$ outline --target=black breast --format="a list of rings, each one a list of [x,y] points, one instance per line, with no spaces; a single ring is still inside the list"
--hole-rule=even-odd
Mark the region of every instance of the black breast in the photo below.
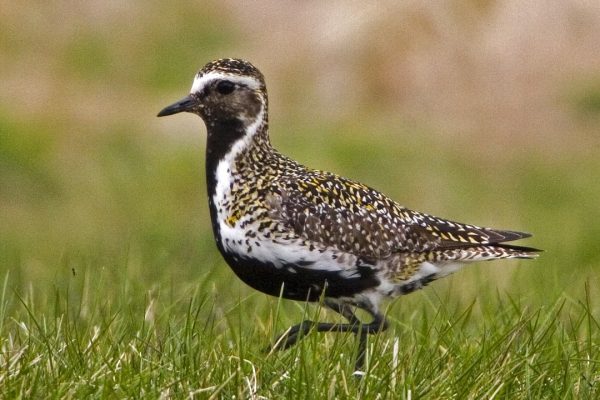
[[[320,270],[314,265],[310,267],[306,265],[288,264],[278,268],[272,264],[246,257],[241,257],[222,252],[225,259],[232,269],[240,279],[253,288],[264,293],[274,296],[281,296],[288,299],[302,301],[318,301],[323,294],[327,297],[351,297],[367,289],[378,286],[380,282],[375,276],[374,270],[368,267],[358,267],[356,275],[350,277],[337,271]]]

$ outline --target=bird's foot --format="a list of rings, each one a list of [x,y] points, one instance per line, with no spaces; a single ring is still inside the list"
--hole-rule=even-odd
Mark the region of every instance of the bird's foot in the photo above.
[[[274,344],[266,349],[267,352],[271,352],[285,350],[293,346],[307,334],[312,328],[316,323],[313,321],[307,320],[291,327],[281,334],[279,335]]]

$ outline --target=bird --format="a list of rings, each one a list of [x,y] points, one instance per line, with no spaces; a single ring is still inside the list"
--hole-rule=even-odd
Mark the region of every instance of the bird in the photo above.
[[[505,243],[532,236],[528,233],[488,228],[456,222],[408,209],[370,186],[329,172],[309,168],[282,154],[272,146],[269,135],[267,90],[264,76],[252,63],[241,59],[225,58],[207,63],[195,76],[189,95],[161,110],[158,118],[184,112],[196,114],[203,120],[207,131],[205,162],[208,202],[213,233],[219,252],[236,275],[249,286],[266,294],[303,302],[319,302],[345,318],[348,323],[331,323],[307,320],[288,328],[271,347],[272,351],[287,349],[312,330],[319,332],[349,332],[356,335],[358,342],[354,369],[361,371],[365,364],[367,336],[387,330],[389,324],[380,307],[382,300],[411,293],[476,261],[519,258],[524,259],[536,258],[541,250]],[[365,323],[355,315],[358,308],[365,311],[373,319]]]

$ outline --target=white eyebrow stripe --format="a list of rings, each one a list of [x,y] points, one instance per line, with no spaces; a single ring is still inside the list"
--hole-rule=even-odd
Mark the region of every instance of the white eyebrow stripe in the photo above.
[[[242,84],[254,90],[260,89],[260,83],[254,78],[246,76],[241,76],[228,74],[214,71],[200,76],[196,75],[190,93],[196,93],[202,90],[205,85],[210,82],[216,80],[228,80],[232,82]]]

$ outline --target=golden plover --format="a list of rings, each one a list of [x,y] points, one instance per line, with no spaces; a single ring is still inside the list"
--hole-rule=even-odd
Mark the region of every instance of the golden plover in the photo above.
[[[281,336],[275,346],[280,349],[289,347],[311,329],[322,332],[353,332],[360,338],[355,368],[362,369],[365,355],[366,336],[386,329],[387,323],[378,306],[382,299],[410,293],[437,279],[450,274],[469,262],[509,258],[535,258],[539,250],[504,243],[531,236],[525,233],[487,228],[454,222],[408,209],[370,187],[329,172],[310,169],[283,155],[273,148],[269,140],[267,91],[263,74],[249,62],[237,59],[221,59],[207,64],[196,74],[189,96],[161,110],[158,117],[187,111],[199,115],[207,126],[206,177],[212,226],[217,247],[227,263],[241,280],[255,289],[270,295],[301,301],[317,301],[322,297],[326,306],[345,317],[349,323],[329,323],[306,321],[292,327]],[[374,319],[363,324],[354,313],[355,307],[366,310]]]

